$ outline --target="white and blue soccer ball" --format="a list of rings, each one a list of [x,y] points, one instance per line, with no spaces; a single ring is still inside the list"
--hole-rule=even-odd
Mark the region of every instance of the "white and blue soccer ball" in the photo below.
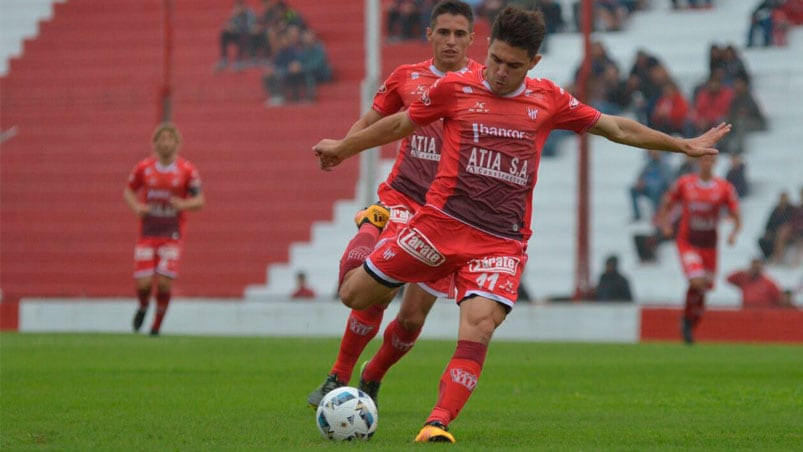
[[[319,404],[316,414],[316,425],[323,436],[328,439],[336,441],[367,440],[371,438],[376,430],[378,421],[378,412],[375,404],[369,395],[357,388],[345,386],[333,390],[326,394]]]

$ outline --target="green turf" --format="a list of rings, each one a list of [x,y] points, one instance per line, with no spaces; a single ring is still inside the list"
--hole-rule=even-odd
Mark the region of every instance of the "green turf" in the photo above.
[[[111,335],[1,334],[0,339],[0,449],[4,451],[29,450],[190,450],[403,450],[450,447],[455,450],[558,450],[562,451],[739,450],[803,451],[803,347],[788,346],[699,344],[689,348],[678,344],[614,345],[607,344],[493,343],[476,393],[451,428],[459,443],[453,446],[412,444],[413,438],[434,403],[439,376],[454,347],[454,342],[424,340],[387,375],[381,392],[379,429],[371,442],[356,444],[332,443],[318,436],[312,410],[304,405],[306,396],[325,376],[337,351],[337,341],[329,339],[301,339]]]

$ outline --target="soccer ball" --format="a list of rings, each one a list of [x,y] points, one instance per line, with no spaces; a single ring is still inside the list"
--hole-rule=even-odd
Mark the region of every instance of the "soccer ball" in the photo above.
[[[331,391],[324,396],[317,409],[316,416],[316,423],[319,430],[325,438],[336,441],[351,440],[357,439],[366,441],[371,438],[376,430],[378,421],[378,412],[375,404],[369,395],[357,388],[345,386]]]

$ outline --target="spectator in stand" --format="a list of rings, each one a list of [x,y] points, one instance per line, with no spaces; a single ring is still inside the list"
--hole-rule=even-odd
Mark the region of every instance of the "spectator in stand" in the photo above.
[[[747,37],[747,47],[753,47],[756,43],[756,35],[758,34],[761,39],[761,45],[768,47],[772,45],[772,38],[773,22],[772,20],[773,10],[779,6],[779,0],[761,0],[752,12],[750,18],[750,25]]]
[[[493,23],[495,19],[498,14],[506,5],[506,0],[482,0],[482,2],[477,10],[478,16],[483,17],[491,24]]]
[[[730,106],[733,96],[733,89],[723,85],[721,76],[722,70],[717,70],[707,81],[697,94],[691,116],[693,134],[697,134],[700,131],[705,131],[726,120],[729,112]]]
[[[419,29],[421,15],[419,1],[413,0],[393,0],[389,7],[387,15],[387,22],[388,42],[395,42],[417,38],[422,34]]]
[[[591,42],[590,53],[591,68],[587,85],[587,98],[586,103],[598,109],[607,114],[614,114],[607,108],[606,101],[608,89],[614,89],[618,83],[618,67],[615,61],[610,58],[604,45],[598,41]],[[582,65],[582,63],[577,68],[575,72],[573,84],[569,87],[569,91],[576,92],[579,81],[579,77]],[[610,74],[614,75],[613,79]]]
[[[791,201],[788,192],[782,192],[779,196],[778,202],[773,208],[766,222],[763,235],[758,240],[759,246],[765,258],[767,259],[771,258],[775,249],[775,242],[779,228],[791,220],[795,208]]]
[[[652,127],[671,135],[684,135],[687,127],[687,121],[689,110],[688,102],[685,97],[678,88],[674,81],[670,81],[664,84],[661,96],[657,100],[651,116],[650,123]]]
[[[618,257],[614,255],[606,257],[605,266],[605,270],[600,276],[597,287],[595,288],[594,295],[595,299],[599,301],[633,301],[630,285],[628,279],[618,270]]]
[[[761,108],[752,93],[748,80],[744,78],[738,77],[734,80],[733,87],[733,98],[730,104],[727,121],[733,126],[732,131],[720,144],[720,150],[731,153],[743,153],[745,150],[745,138],[748,133],[767,130],[767,123],[766,118]]]
[[[308,287],[306,273],[302,271],[296,272],[296,288],[291,295],[291,299],[310,299],[315,298],[316,294],[315,294],[314,290]]]
[[[705,8],[707,9],[712,7],[712,0],[686,0],[686,7],[694,9]],[[678,0],[671,0],[672,8],[676,10],[682,8],[681,2]]]
[[[251,34],[256,26],[256,17],[254,11],[246,4],[245,0],[235,0],[233,10],[223,29],[220,34],[220,53],[221,57],[216,67],[217,72],[227,68],[229,63],[228,50],[229,46],[233,44],[237,47],[237,59],[234,65],[234,70],[240,70],[247,64],[246,57],[250,58],[252,54],[251,43]]]
[[[774,264],[784,264],[787,252],[791,248],[796,248],[793,258],[792,266],[797,267],[800,265],[803,254],[803,188],[801,188],[800,195],[800,201],[793,209],[790,220],[778,227],[775,243],[775,248],[772,256],[770,262]]]
[[[735,79],[740,78],[744,79],[749,85],[750,81],[750,75],[742,58],[739,54],[736,48],[732,45],[728,45],[722,49],[721,58],[718,63],[718,66],[724,68],[724,74],[723,83],[729,86],[733,84]]]
[[[725,179],[733,185],[740,199],[749,194],[750,185],[747,179],[746,166],[740,154],[731,154],[730,159],[730,166],[727,171]]]
[[[557,0],[537,0],[538,7],[544,15],[546,26],[546,31],[548,35],[565,31],[566,27],[566,23],[563,16],[563,12],[561,2]]]
[[[733,272],[726,277],[727,281],[741,290],[742,294],[742,308],[765,308],[790,307],[791,304],[786,295],[775,281],[763,271],[763,263],[761,259],[751,259],[750,268]]]
[[[306,100],[310,102],[315,102],[316,86],[321,83],[326,83],[332,81],[332,68],[329,64],[329,60],[322,42],[317,38],[312,30],[307,29],[301,32],[301,48],[298,54],[298,60],[301,64],[301,71],[304,77],[304,85]]]
[[[260,13],[257,17],[256,22],[251,34],[251,44],[254,57],[260,59],[264,63],[268,63],[272,54],[271,44],[272,44],[271,38],[275,31],[274,29],[279,21],[280,9],[281,0],[261,0],[262,8]]]
[[[633,212],[633,220],[638,222],[641,218],[641,212],[638,201],[641,196],[646,196],[649,200],[653,209],[653,214],[656,213],[662,199],[663,194],[671,184],[671,172],[664,160],[663,154],[659,151],[655,150],[650,150],[648,154],[648,160],[640,172],[635,184],[630,188],[630,192]]]
[[[663,66],[656,57],[652,56],[644,50],[640,48],[637,52],[634,63],[631,69],[629,79],[627,83],[630,91],[633,93],[633,101],[637,120],[643,124],[649,124],[650,119],[654,106],[662,92],[662,85],[656,83],[657,78],[656,75],[661,72]]]
[[[278,53],[272,66],[266,68],[263,83],[268,93],[267,107],[279,106],[284,104],[288,92],[292,102],[302,101],[311,103],[316,100],[317,84],[332,81],[333,73],[324,46],[310,29],[302,29],[295,25],[291,25],[285,34],[279,38],[282,43],[282,50]],[[304,95],[300,95],[303,89]]]

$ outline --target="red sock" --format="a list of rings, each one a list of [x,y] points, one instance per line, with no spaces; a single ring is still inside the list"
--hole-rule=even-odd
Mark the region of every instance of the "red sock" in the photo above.
[[[338,282],[338,287],[342,284],[345,274],[351,270],[362,265],[373,250],[378,240],[380,230],[375,226],[369,223],[364,223],[359,229],[357,233],[348,244],[340,262],[340,270]]]
[[[150,299],[151,293],[151,289],[138,289],[137,294],[139,306],[139,310],[146,311],[148,307]]]
[[[362,311],[352,310],[349,316],[336,361],[331,372],[336,375],[338,380],[345,383],[350,381],[356,363],[365,347],[378,333],[386,306],[373,305]]]
[[[704,301],[705,293],[697,288],[689,287],[686,296],[684,312],[684,318],[689,321],[692,326],[695,326],[700,320],[702,316],[704,308]]]
[[[168,292],[157,292],[156,299],[156,303],[157,307],[155,316],[154,321],[152,327],[152,331],[160,331],[161,324],[167,311],[171,296],[171,294],[168,290]]]
[[[440,380],[438,401],[427,419],[427,422],[437,421],[447,426],[455,419],[471,395],[477,383],[481,373],[487,351],[487,345],[464,340],[459,340],[453,356]]]
[[[407,353],[414,346],[415,342],[421,331],[421,328],[411,331],[403,329],[396,318],[386,326],[382,345],[376,354],[369,362],[365,369],[364,374],[366,381],[381,381],[387,371]]]

